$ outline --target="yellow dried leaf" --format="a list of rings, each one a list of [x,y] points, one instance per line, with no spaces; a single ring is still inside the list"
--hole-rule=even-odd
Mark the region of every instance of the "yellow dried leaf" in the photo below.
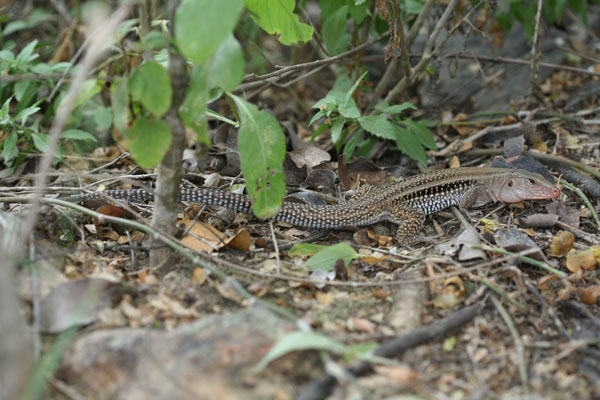
[[[331,293],[327,292],[328,293],[322,292],[317,292],[315,296],[318,303],[324,305],[328,305],[334,302],[334,297]]]
[[[194,282],[200,285],[202,285],[206,280],[207,276],[205,270],[202,268],[198,267],[193,270],[192,276]]]
[[[550,251],[553,256],[558,257],[563,256],[568,253],[571,249],[575,239],[575,236],[571,232],[565,231],[560,231],[553,239],[550,245]]]
[[[566,265],[570,272],[576,272],[581,269],[591,270],[595,268],[597,262],[596,260],[597,256],[596,253],[595,248],[590,248],[585,250],[576,252],[568,255],[566,261]]]

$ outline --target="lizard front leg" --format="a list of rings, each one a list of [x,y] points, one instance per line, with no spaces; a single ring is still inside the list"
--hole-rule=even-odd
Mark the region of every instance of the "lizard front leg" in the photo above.
[[[483,185],[479,185],[473,187],[466,192],[462,197],[459,203],[459,210],[465,215],[471,219],[471,215],[468,209],[473,205],[480,206],[489,202],[492,201],[486,189]]]
[[[397,225],[397,230],[395,235],[395,239],[398,244],[405,247],[416,240],[425,220],[425,214],[419,209],[405,205],[395,204],[390,207],[386,210],[387,214],[387,220]]]

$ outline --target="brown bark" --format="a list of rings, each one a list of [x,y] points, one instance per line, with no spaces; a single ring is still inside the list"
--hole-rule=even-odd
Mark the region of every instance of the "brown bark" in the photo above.
[[[185,146],[185,128],[178,112],[179,108],[183,101],[189,81],[184,57],[171,48],[169,54],[169,60],[168,71],[173,91],[172,104],[164,119],[170,128],[172,135],[171,145],[159,167],[155,197],[155,209],[152,223],[153,227],[164,233],[173,234],[176,228],[175,224],[177,212],[179,186],[182,175],[182,159]],[[152,266],[162,265],[172,256],[169,248],[161,248],[150,251],[150,262]],[[170,22],[170,33],[174,35],[174,17],[179,1],[175,0],[169,2]]]

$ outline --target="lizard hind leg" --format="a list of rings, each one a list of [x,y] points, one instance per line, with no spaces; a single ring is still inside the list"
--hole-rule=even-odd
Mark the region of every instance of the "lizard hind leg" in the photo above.
[[[419,209],[405,205],[395,205],[388,210],[388,216],[387,220],[397,225],[395,239],[398,245],[405,247],[419,239],[419,234],[425,220],[425,214]]]

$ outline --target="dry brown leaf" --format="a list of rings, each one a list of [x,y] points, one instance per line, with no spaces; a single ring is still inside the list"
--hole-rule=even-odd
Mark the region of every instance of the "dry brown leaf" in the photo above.
[[[380,300],[384,300],[390,297],[391,295],[389,291],[382,289],[378,289],[372,292],[373,297],[374,297]]]
[[[228,246],[242,251],[248,251],[250,247],[251,243],[251,238],[250,234],[246,228],[241,228],[236,234],[225,241]]]
[[[420,377],[419,373],[408,367],[398,366],[392,366],[374,365],[373,368],[376,373],[383,375],[397,382],[402,383],[411,383],[421,378]]]
[[[316,292],[315,297],[318,303],[324,305],[328,305],[333,303],[334,299],[334,295],[328,292],[322,292],[318,291],[320,292]]]
[[[599,258],[600,258],[600,246],[595,246],[588,249],[570,254],[567,256],[566,263],[567,268],[572,272],[576,272],[581,269],[589,270],[593,270],[596,266]]]
[[[393,237],[385,235],[378,235],[369,229],[367,231],[367,235],[370,239],[375,240],[380,247],[388,247],[393,245],[394,241]]]
[[[192,274],[193,280],[196,284],[202,285],[206,280],[207,276],[206,271],[202,268],[198,267],[194,269]]]
[[[451,124],[452,127],[462,136],[466,136],[473,132],[473,126],[471,125]],[[454,119],[452,122],[461,122],[468,121],[469,119],[468,115],[464,113],[459,113]]]
[[[225,246],[225,235],[213,226],[209,224],[197,221],[196,220],[188,233],[181,241],[184,246],[197,251],[211,252],[224,246]],[[187,231],[194,220],[193,220],[186,217],[178,221],[178,224],[184,224]]]
[[[577,292],[581,301],[585,304],[596,304],[600,296],[600,286],[592,286],[590,287],[582,288],[578,288]]]
[[[456,168],[460,167],[460,159],[456,156],[452,156],[452,157],[449,163],[449,168]]]
[[[556,235],[555,235],[550,245],[550,251],[553,256],[557,257],[561,257],[568,253],[571,249],[575,239],[575,236],[571,232],[565,231],[561,231]]]
[[[363,318],[352,318],[348,320],[347,325],[350,330],[353,330],[366,333],[371,334],[375,333],[376,329],[376,325],[372,322],[367,319]]]

